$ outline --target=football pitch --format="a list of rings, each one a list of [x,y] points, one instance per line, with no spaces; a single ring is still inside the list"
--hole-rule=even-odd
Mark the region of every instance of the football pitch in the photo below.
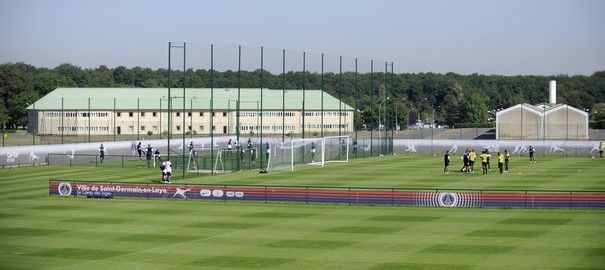
[[[603,269],[605,265],[605,210],[553,209],[493,209],[432,208],[314,204],[125,199],[92,199],[48,197],[48,183],[49,179],[60,179],[139,182],[143,183],[158,182],[160,175],[159,169],[146,169],[143,160],[139,166],[127,168],[83,166],[43,166],[2,170],[0,176],[0,268],[5,269],[77,269],[88,268],[135,269],[464,269]],[[539,157],[537,163],[531,164],[524,158],[512,158],[510,172],[499,175],[494,164],[489,175],[457,173],[461,162],[455,158],[449,174],[442,174],[442,157],[395,156],[391,157],[354,159],[348,163],[330,164],[323,168],[312,166],[298,168],[295,172],[272,172],[266,174],[250,171],[214,176],[202,175],[185,179],[174,179],[173,183],[218,184],[303,185],[345,187],[399,187],[540,190],[605,190],[605,161],[586,158]]]

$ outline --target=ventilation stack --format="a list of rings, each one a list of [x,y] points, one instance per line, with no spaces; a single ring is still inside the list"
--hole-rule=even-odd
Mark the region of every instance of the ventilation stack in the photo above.
[[[556,81],[554,80],[550,80],[549,83],[549,101],[550,105],[555,105],[556,103]]]

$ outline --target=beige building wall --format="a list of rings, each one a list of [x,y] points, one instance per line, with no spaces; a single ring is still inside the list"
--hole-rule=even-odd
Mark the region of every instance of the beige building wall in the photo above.
[[[585,113],[572,107],[566,105],[562,105],[542,111],[538,111],[527,106],[518,105],[505,110],[498,114],[497,119],[497,139],[536,139],[559,140],[584,140],[588,139],[588,119]]]
[[[588,139],[587,134],[587,124],[586,116],[582,113],[568,106],[561,106],[545,113],[545,139],[558,139],[581,140]]]
[[[62,115],[61,111],[38,111],[38,135],[64,135],[69,136],[88,135],[90,125],[90,135],[109,135],[114,134],[121,135],[146,134],[150,131],[154,134],[166,134],[168,129],[168,113],[156,111],[119,111],[115,113],[111,111],[91,111],[89,120],[88,111],[64,111]],[[209,134],[212,128],[210,123],[211,113],[207,111],[195,111],[191,112],[173,112],[171,121],[172,133],[191,132],[195,134]],[[282,111],[279,111],[265,111],[262,121],[264,134],[281,134],[284,127],[286,133],[300,134],[302,130],[302,111],[286,111],[285,126],[283,126]],[[213,118],[214,134],[236,134],[236,112],[231,112],[216,110]],[[258,111],[242,111],[240,118],[240,133],[259,132],[260,119]],[[305,111],[305,132],[321,132],[321,111]],[[339,123],[338,111],[324,111],[324,132],[337,132]],[[342,131],[347,132],[353,131],[353,112],[342,112],[341,121]]]
[[[497,124],[498,128],[498,139],[538,139],[541,134],[541,115],[529,108],[524,106],[515,106],[517,107],[512,107],[498,116]]]

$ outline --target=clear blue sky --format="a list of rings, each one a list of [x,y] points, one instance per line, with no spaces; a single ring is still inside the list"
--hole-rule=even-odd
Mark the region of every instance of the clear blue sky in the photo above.
[[[605,0],[499,0],[357,1],[353,0],[257,1],[147,1],[109,0],[90,1],[80,0],[0,0],[0,63],[21,61],[38,66],[54,67],[66,61],[83,67],[118,66],[167,67],[167,41],[174,41],[272,47],[351,56],[362,58],[395,61],[395,72],[445,72],[513,75],[520,74],[581,74],[588,75],[598,70],[605,70]]]

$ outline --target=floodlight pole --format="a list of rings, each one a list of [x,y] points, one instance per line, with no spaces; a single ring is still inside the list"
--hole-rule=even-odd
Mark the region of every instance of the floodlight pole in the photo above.
[[[342,54],[339,58],[339,88],[338,92],[339,98],[339,127],[338,125],[339,136],[343,135],[342,134],[341,130],[342,126]]]
[[[370,79],[370,85],[369,89],[370,93],[370,106],[374,105],[373,104],[373,60],[371,60]],[[373,128],[370,128],[370,158],[373,154]]]
[[[214,74],[213,61],[213,44],[211,44],[210,47],[210,86],[211,90],[210,107],[210,127],[211,147],[211,174],[214,174],[214,166],[212,166],[213,163],[214,165],[214,120],[213,122],[214,116],[214,109],[213,105],[214,99],[214,87],[213,83],[214,77],[213,79]]]
[[[324,91],[324,53],[322,53],[321,56],[321,137],[324,137]]]
[[[395,126],[392,130],[391,128],[391,154],[394,154],[394,133],[396,128],[397,130],[397,112],[398,111],[394,110],[395,116],[394,114],[395,120]],[[390,80],[391,86],[391,90],[394,90],[394,74],[393,67],[394,65],[392,61],[391,63],[391,82]],[[392,93],[393,95],[393,104],[396,104],[395,101],[394,93]]]
[[[168,126],[167,135],[167,158],[169,161],[170,157],[170,150],[171,128],[172,109],[171,100],[171,56],[172,42],[169,42],[168,51],[168,76],[167,80],[168,92],[168,117],[167,122]],[[114,135],[115,137],[115,133],[114,131]]]
[[[241,45],[239,45],[238,48],[238,65],[237,82],[238,94],[236,104],[236,141],[239,147],[241,148],[240,141],[240,109],[241,87],[241,83],[240,85],[241,79]],[[240,170],[240,166],[241,158],[240,160],[240,155],[239,153],[236,155],[237,159],[237,166],[236,170],[238,171]]]
[[[306,85],[306,52],[303,52],[303,88],[302,107],[302,137],[304,140],[305,136],[305,109]]]
[[[186,119],[185,120],[186,112],[186,44],[187,43],[183,42],[183,77],[182,84],[183,90],[182,119],[182,155],[181,159],[182,163],[182,167],[183,179],[187,178],[186,177],[185,154],[185,150],[186,146],[185,141],[186,131],[185,133]]]
[[[387,76],[388,70],[388,64],[389,63],[385,62],[384,83],[384,88],[385,92],[384,97],[385,95],[384,114],[384,128],[383,151],[383,155],[387,155],[387,145],[386,147],[387,142],[388,132],[387,113],[387,109],[388,91],[388,74]]]
[[[353,123],[355,131],[355,157],[357,158],[358,131],[357,124],[360,123],[360,116],[358,112],[359,104],[359,90],[357,78],[358,72],[358,60],[359,59],[355,58],[355,68],[354,81],[354,85],[356,89],[356,97],[355,104],[354,117],[356,116],[357,121],[354,120]]]
[[[282,49],[282,145],[285,141],[285,76],[286,76],[285,72],[285,68],[286,58],[285,49]]]
[[[261,50],[260,69],[260,90],[261,94],[260,99],[260,143],[259,148],[261,152],[260,155],[260,167],[262,171],[263,165],[263,161],[264,153],[262,153],[263,145],[263,67],[264,51],[264,47],[261,46]]]

